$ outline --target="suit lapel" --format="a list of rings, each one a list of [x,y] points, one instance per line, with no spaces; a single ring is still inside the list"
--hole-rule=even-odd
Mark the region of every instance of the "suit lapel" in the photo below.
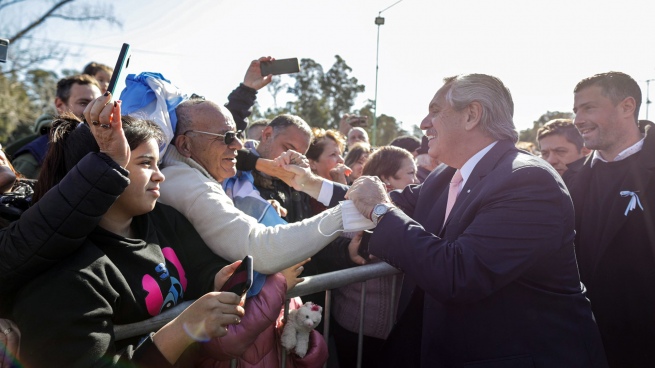
[[[449,183],[456,170],[450,167],[446,167],[443,172],[429,181],[426,180],[421,190],[427,190],[427,192],[422,194],[420,198],[421,202],[420,206],[425,206],[426,212],[420,211],[415,213],[416,220],[428,231],[438,236],[443,224],[446,206],[447,202]],[[425,216],[421,216],[421,212],[425,214]]]
[[[443,234],[444,231],[449,222],[454,218],[459,216],[459,213],[462,209],[467,207],[467,204],[474,195],[477,186],[481,181],[486,176],[492,171],[500,160],[508,151],[516,149],[513,143],[509,141],[504,140],[499,142],[488,152],[482,158],[475,166],[472,172],[461,191],[452,209],[449,217],[442,229],[440,234]],[[445,212],[445,201],[442,212]]]
[[[576,229],[579,229],[581,225],[582,214],[584,211],[586,194],[588,190],[588,185],[591,175],[591,161],[592,153],[586,157],[569,165],[568,164],[568,169],[564,176],[565,181],[575,209],[575,217]],[[579,234],[576,234],[576,239],[579,239]]]

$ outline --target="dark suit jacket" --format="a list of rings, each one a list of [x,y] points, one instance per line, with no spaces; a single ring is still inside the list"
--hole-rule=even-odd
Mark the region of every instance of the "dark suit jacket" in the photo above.
[[[417,284],[409,306],[402,301],[398,311],[400,320],[392,334],[403,336],[400,346],[389,346],[389,352],[419,343],[405,337],[413,335],[403,331],[403,321],[409,313],[416,315],[416,302],[422,301],[421,367],[602,367],[606,365],[597,328],[592,318],[591,310],[580,284],[573,247],[574,227],[573,207],[567,191],[558,174],[543,160],[518,151],[510,141],[499,141],[479,162],[466,182],[446,224],[442,229],[447,199],[447,186],[455,170],[444,166],[437,168],[422,185],[409,187],[391,198],[408,214],[394,210],[382,218],[370,241],[370,252],[404,271],[407,284]]]
[[[574,162],[564,174],[564,179],[570,191],[576,211],[576,242],[582,282],[589,287],[589,297],[600,328],[610,364],[617,367],[636,366],[652,366],[655,355],[655,328],[653,314],[655,295],[652,288],[655,276],[652,267],[655,262],[655,126],[641,125],[646,135],[641,153],[622,181],[619,188],[637,193],[642,207],[625,213],[631,197],[621,197],[618,192],[608,198],[615,198],[611,203],[585,203],[592,174],[591,157]],[[604,227],[590,225],[592,231],[603,232],[598,244],[587,241],[581,230],[581,222],[586,213],[600,209],[608,217]],[[652,254],[652,259],[640,258]],[[617,290],[626,295],[616,294]]]

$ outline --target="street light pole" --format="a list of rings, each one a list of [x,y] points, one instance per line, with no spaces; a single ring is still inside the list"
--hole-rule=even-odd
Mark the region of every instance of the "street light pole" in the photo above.
[[[373,118],[372,145],[376,147],[377,127],[377,96],[378,86],[379,56],[379,52],[380,26],[385,23],[385,19],[380,15],[385,11],[399,3],[404,0],[400,0],[395,3],[380,11],[375,19],[375,23],[378,27],[377,34],[376,62],[375,83],[375,87],[373,109]]]
[[[649,97],[649,93],[650,89],[649,85],[651,81],[655,81],[655,79],[648,79],[650,80],[646,80],[647,88],[646,108],[646,120],[648,120],[649,113],[649,109],[651,102],[650,98]]]

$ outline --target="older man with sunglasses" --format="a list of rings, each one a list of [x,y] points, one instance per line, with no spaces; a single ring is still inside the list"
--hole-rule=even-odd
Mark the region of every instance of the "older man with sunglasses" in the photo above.
[[[224,107],[203,99],[192,99],[182,103],[176,108],[177,126],[173,145],[169,146],[163,160],[163,169],[166,179],[161,185],[160,201],[173,207],[185,215],[214,252],[227,260],[238,260],[249,254],[253,256],[254,271],[266,274],[274,273],[289,267],[315,254],[339,235],[342,229],[341,211],[339,205],[334,209],[297,223],[268,227],[258,223],[256,219],[237,209],[220,184],[236,174],[237,152],[242,146],[232,114]],[[328,205],[334,206],[343,196],[347,188],[336,184],[330,184],[312,175],[306,170],[304,175],[299,175],[294,186]]]

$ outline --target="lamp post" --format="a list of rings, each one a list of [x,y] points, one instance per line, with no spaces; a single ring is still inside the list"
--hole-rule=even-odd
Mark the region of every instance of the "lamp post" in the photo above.
[[[655,81],[655,79],[650,79],[646,80],[647,87],[646,110],[646,120],[648,120],[649,112],[649,108],[652,101],[649,98],[649,94],[650,88],[649,86],[651,81]]]
[[[375,146],[376,144],[377,128],[377,100],[378,80],[379,62],[378,64],[379,56],[379,52],[380,26],[385,23],[385,18],[381,17],[381,14],[385,11],[403,1],[404,0],[400,0],[380,11],[375,19],[375,23],[378,27],[377,34],[376,64],[375,83],[374,101],[373,108],[373,118],[372,145]]]

